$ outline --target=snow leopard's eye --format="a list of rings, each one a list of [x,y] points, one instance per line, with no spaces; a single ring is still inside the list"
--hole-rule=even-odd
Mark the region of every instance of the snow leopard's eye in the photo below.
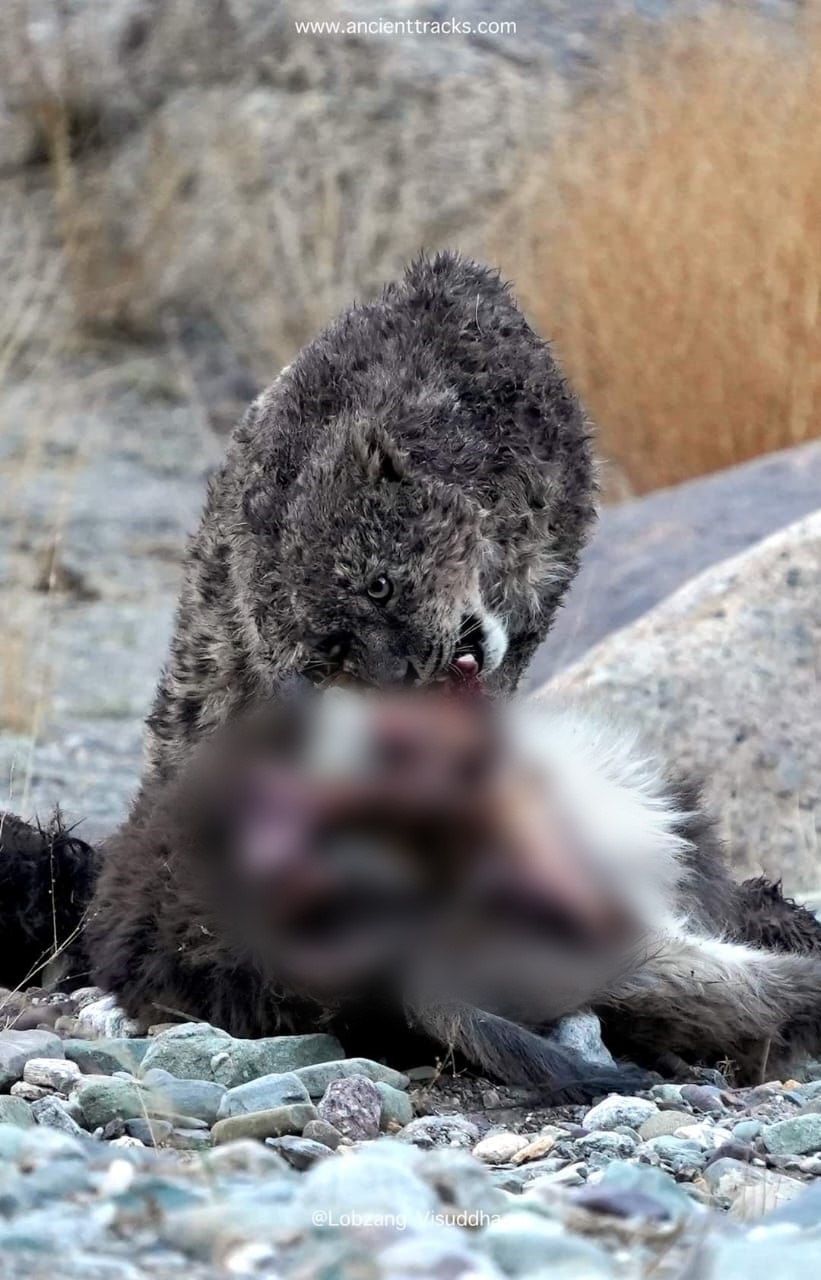
[[[367,592],[370,598],[376,602],[382,604],[387,602],[391,597],[393,593],[393,585],[390,579],[384,574],[380,574],[371,579],[367,586]]]

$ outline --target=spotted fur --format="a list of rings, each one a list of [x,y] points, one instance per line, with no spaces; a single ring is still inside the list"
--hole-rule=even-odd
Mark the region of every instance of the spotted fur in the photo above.
[[[451,253],[420,258],[373,304],[354,306],[314,340],[251,406],[235,432],[223,466],[211,482],[202,521],[188,548],[174,636],[147,727],[147,772],[154,776],[172,776],[197,742],[245,707],[275,696],[282,680],[293,672],[324,677],[330,649],[344,638],[344,673],[361,683],[426,682],[449,671],[466,621],[487,638],[489,686],[503,692],[514,688],[572,579],[595,510],[589,426],[546,343],[531,330],[498,273]],[[366,585],[384,573],[394,589],[385,603],[370,599]]]

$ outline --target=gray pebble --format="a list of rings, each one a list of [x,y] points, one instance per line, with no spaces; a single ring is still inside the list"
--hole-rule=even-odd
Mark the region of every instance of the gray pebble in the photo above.
[[[363,1075],[331,1081],[317,1108],[318,1116],[332,1125],[346,1137],[356,1141],[375,1138],[379,1134],[382,1098],[375,1083]]]
[[[591,1013],[578,1013],[561,1019],[551,1033],[549,1039],[558,1046],[576,1052],[587,1062],[610,1067],[616,1067],[614,1058],[603,1042],[601,1034],[601,1025],[598,1017]]]
[[[602,1130],[593,1132],[576,1140],[574,1144],[578,1157],[590,1162],[590,1157],[594,1155],[602,1157],[608,1160],[613,1159],[630,1157],[635,1151],[638,1143],[635,1137]],[[598,1167],[598,1162],[594,1162],[594,1167]]]
[[[290,1134],[301,1135],[306,1124],[317,1115],[316,1108],[311,1104],[294,1104],[268,1110],[229,1117],[218,1121],[210,1132],[215,1144],[233,1141],[240,1138],[255,1138],[262,1139]]]
[[[404,1127],[414,1118],[414,1111],[412,1101],[407,1093],[388,1084],[383,1081],[377,1081],[376,1087],[381,1099],[380,1127],[384,1130],[391,1126]]]
[[[325,1144],[308,1138],[288,1135],[276,1138],[270,1138],[266,1140],[266,1145],[282,1156],[292,1167],[303,1172],[321,1160],[327,1158],[333,1154],[332,1149]]]
[[[489,1254],[506,1275],[515,1277],[532,1274],[561,1277],[583,1277],[587,1280],[607,1280],[614,1275],[609,1255],[595,1244],[565,1234],[556,1222],[528,1212],[513,1212],[490,1224],[485,1234],[485,1243]]]
[[[717,1087],[710,1085],[684,1084],[681,1090],[682,1099],[696,1111],[711,1114],[722,1114],[726,1109],[721,1097],[721,1091]]]
[[[336,1038],[322,1034],[263,1038],[255,1040],[234,1038],[217,1029],[199,1024],[184,1024],[158,1035],[143,1058],[144,1072],[159,1066],[179,1078],[213,1081],[232,1088],[263,1076],[290,1072],[300,1068],[340,1057],[341,1047]]]
[[[84,1131],[74,1118],[63,1100],[53,1097],[47,1097],[33,1103],[31,1108],[35,1121],[41,1125],[45,1125],[77,1138],[86,1138]]]
[[[754,1118],[750,1118],[739,1121],[733,1125],[731,1132],[735,1138],[742,1142],[748,1143],[752,1141],[761,1134],[762,1126],[762,1122]]]
[[[218,1119],[300,1103],[309,1103],[310,1099],[306,1087],[294,1073],[266,1075],[228,1090],[221,1099],[217,1115]]]
[[[775,1155],[803,1155],[821,1151],[821,1114],[807,1114],[763,1125],[760,1133],[767,1151]]]
[[[143,1116],[145,1109],[145,1093],[136,1082],[109,1077],[85,1077],[80,1080],[72,1096],[79,1102],[85,1127],[92,1131],[114,1120],[123,1120]]]
[[[126,1135],[137,1138],[146,1146],[152,1147],[165,1144],[172,1133],[173,1127],[170,1122],[156,1118],[152,1120],[141,1117],[136,1117],[124,1121],[124,1130]]]
[[[698,1143],[669,1135],[660,1135],[643,1142],[637,1153],[642,1159],[649,1159],[654,1163],[653,1156],[675,1175],[682,1178],[693,1178],[707,1165],[708,1153]]]
[[[437,1147],[455,1147],[471,1150],[480,1139],[478,1126],[458,1115],[418,1117],[405,1126],[397,1136],[400,1141],[410,1143],[423,1149],[431,1149]]]
[[[9,1124],[23,1128],[31,1126],[35,1123],[31,1105],[23,1099],[11,1096],[0,1096],[0,1125]]]
[[[23,1069],[23,1081],[28,1084],[60,1093],[68,1093],[81,1076],[80,1068],[72,1061],[64,1059],[33,1058],[28,1060]]]
[[[178,1151],[201,1151],[209,1149],[212,1144],[212,1137],[210,1132],[206,1130],[173,1126],[167,1140],[168,1146]]]
[[[416,1157],[414,1167],[422,1178],[435,1189],[440,1199],[446,1206],[462,1213],[483,1214],[486,1220],[504,1211],[508,1207],[506,1198],[496,1185],[494,1176],[497,1172],[480,1163],[467,1152],[450,1148],[433,1149]],[[464,1224],[470,1227],[482,1226],[483,1222],[474,1221]]]
[[[662,1136],[674,1134],[676,1130],[693,1122],[693,1115],[684,1111],[664,1110],[651,1115],[643,1122],[638,1131],[641,1139],[645,1141]]]
[[[318,1118],[308,1121],[303,1131],[303,1136],[307,1139],[319,1142],[335,1151],[343,1140],[343,1136],[335,1126],[324,1120]]]
[[[241,1138],[213,1148],[204,1156],[204,1163],[212,1175],[229,1176],[239,1174],[246,1178],[255,1178],[266,1180],[278,1174],[291,1173],[290,1168],[281,1156],[259,1141],[251,1138]]]
[[[227,1092],[224,1086],[213,1082],[190,1079],[179,1079],[164,1070],[156,1068],[143,1073],[141,1082],[149,1088],[149,1114],[156,1111],[196,1118],[209,1126],[216,1122],[220,1105]]]
[[[22,1079],[25,1064],[32,1058],[64,1058],[63,1044],[58,1036],[49,1031],[43,1030],[17,1031],[6,1030],[0,1033],[0,1091],[6,1090],[16,1081]]]
[[[682,1100],[682,1085],[666,1082],[661,1084],[653,1086],[650,1090],[651,1097],[662,1106],[669,1107],[681,1108]]]
[[[585,1115],[582,1122],[585,1128],[591,1130],[611,1129],[619,1125],[625,1125],[637,1129],[652,1115],[657,1111],[656,1103],[642,1098],[617,1095],[611,1095],[590,1109]]]
[[[53,1091],[43,1087],[29,1084],[22,1080],[14,1083],[9,1090],[11,1096],[18,1097],[30,1102],[53,1096]]]
[[[300,1068],[294,1072],[306,1088],[311,1098],[316,1100],[321,1098],[332,1081],[354,1075],[364,1076],[376,1083],[383,1083],[399,1090],[406,1090],[410,1083],[409,1076],[375,1061],[365,1058],[338,1059]]]
[[[637,1216],[660,1216],[675,1219],[690,1215],[695,1207],[683,1189],[663,1170],[635,1162],[613,1161],[607,1166],[595,1188],[588,1188],[578,1195],[579,1202],[586,1204],[594,1202],[597,1197],[608,1196],[623,1197],[625,1203],[645,1204],[646,1209]],[[626,1216],[634,1216],[632,1209]]]
[[[17,1158],[29,1167],[52,1161],[86,1159],[91,1143],[85,1134],[82,1139],[48,1126],[35,1126],[24,1130],[23,1139]]]
[[[418,1154],[395,1140],[384,1139],[379,1142],[368,1144],[344,1158],[322,1160],[303,1175],[299,1190],[298,1203],[304,1222],[312,1222],[317,1208],[337,1221],[348,1214],[391,1215],[417,1229],[427,1216],[440,1206],[436,1191],[424,1181],[417,1172]]]
[[[821,1099],[821,1078],[805,1082],[801,1085],[800,1092],[803,1097],[807,1102],[815,1099]]]
[[[153,1042],[147,1038],[132,1038],[121,1037],[96,1040],[70,1038],[63,1041],[65,1055],[67,1059],[77,1064],[82,1072],[88,1074],[110,1074],[122,1070],[133,1072],[138,1069],[148,1049]]]

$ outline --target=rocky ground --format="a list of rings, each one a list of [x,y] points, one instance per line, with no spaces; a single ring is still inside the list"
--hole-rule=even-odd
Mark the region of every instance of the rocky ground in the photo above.
[[[87,838],[103,837],[124,815],[139,773],[141,727],[167,643],[185,534],[193,527],[226,430],[258,386],[333,309],[372,289],[423,242],[478,249],[525,156],[543,144],[565,71],[594,74],[604,5],[547,0],[510,8],[528,34],[513,47],[476,38],[442,46],[383,41],[382,76],[374,78],[372,42],[296,38],[291,18],[302,6],[257,0],[102,0],[61,7],[34,0],[35,71],[30,56],[9,59],[0,100],[1,263],[8,301],[0,321],[0,807],[45,816],[58,802]],[[238,1275],[463,1280],[506,1276],[731,1280],[815,1276],[821,1230],[821,1064],[810,1064],[801,1078],[737,1091],[718,1075],[587,1108],[546,1108],[542,1098],[411,1062],[404,1073],[345,1056],[327,1035],[242,1042],[203,1026],[158,1027],[141,1037],[96,993],[0,992],[0,1142],[0,1276],[101,1280]],[[705,772],[740,869],[784,872],[788,889],[818,889],[821,545],[821,445],[812,445],[606,510],[562,619],[533,665],[533,687],[559,672],[641,718],[646,733],[673,760]],[[76,153],[59,236],[42,134],[43,95],[64,105]],[[499,16],[487,0],[457,0],[455,16]],[[335,190],[357,192],[355,218],[334,206]],[[564,1030],[597,1045],[597,1025],[589,1019]],[[672,7],[663,0],[634,7],[656,16]],[[428,17],[428,4],[398,6]]]
[[[717,1072],[695,1084],[660,1083],[641,1097],[609,1097],[591,1107],[543,1108],[535,1095],[447,1075],[435,1064],[418,1064],[405,1074],[365,1059],[345,1059],[339,1042],[324,1034],[243,1041],[203,1024],[165,1025],[140,1038],[98,990],[88,989],[73,994],[3,993],[3,1008],[10,1027],[0,1033],[0,1274],[22,1278],[56,1275],[111,1280],[150,1277],[242,1275],[312,1277],[574,1277],[586,1280],[658,1276],[734,1280],[765,1274],[773,1280],[815,1275],[821,1230],[821,1144],[821,1079],[769,1082],[748,1090],[732,1090]],[[571,1032],[596,1044],[596,1020],[584,1017]]]

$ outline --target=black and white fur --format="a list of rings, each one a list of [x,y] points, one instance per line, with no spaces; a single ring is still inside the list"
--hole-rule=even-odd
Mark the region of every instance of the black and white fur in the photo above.
[[[405,1066],[416,1058],[414,1034],[440,1051],[453,1051],[483,1072],[508,1082],[541,1086],[555,1098],[584,1098],[606,1090],[635,1089],[646,1079],[638,1069],[594,1067],[551,1042],[549,1031],[561,1016],[587,1007],[600,1015],[610,1049],[643,1067],[732,1061],[742,1082],[787,1073],[798,1057],[821,1049],[821,925],[764,880],[735,883],[695,787],[676,782],[632,730],[614,724],[591,706],[560,699],[508,708],[504,730],[508,762],[542,779],[545,796],[564,807],[599,879],[636,922],[628,941],[591,958],[546,933],[520,954],[505,936],[480,938],[481,955],[459,957],[478,988],[467,1000],[457,981],[425,991],[411,982],[382,994],[382,1004],[340,998],[331,1005],[283,986],[255,952],[241,921],[228,922],[220,898],[211,893],[196,828],[197,793],[182,778],[154,787],[104,852],[102,871],[90,910],[86,947],[96,978],[137,1019],[150,1023],[171,1010],[245,1036],[306,1032],[321,1026],[339,1033],[348,1051],[383,1057]],[[46,950],[54,928],[48,886],[57,860],[58,883],[76,872],[74,847],[40,835],[40,869],[35,872],[37,832],[7,822],[2,848],[6,892],[0,906],[5,938],[15,937],[15,871],[25,879],[28,910],[25,931],[33,955]],[[317,768],[354,773],[368,751],[369,701],[349,690],[324,694],[316,728]],[[74,916],[88,903],[88,868],[74,895]],[[28,958],[15,965],[9,946],[3,947],[3,963],[19,971]],[[483,961],[493,977],[483,993]]]

